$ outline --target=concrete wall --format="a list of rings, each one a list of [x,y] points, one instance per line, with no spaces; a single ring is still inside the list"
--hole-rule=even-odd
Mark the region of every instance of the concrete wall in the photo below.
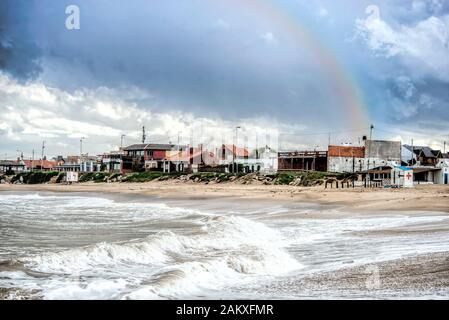
[[[401,141],[393,141],[371,140],[367,140],[365,143],[366,150],[365,155],[366,158],[374,158],[386,160],[392,160],[401,161]]]
[[[366,170],[366,159],[362,158],[342,157],[328,157],[328,171],[333,172],[343,173],[347,173],[358,172]]]
[[[355,161],[354,172],[358,172],[363,171],[377,167],[385,166],[389,165],[396,166],[400,164],[399,162],[393,162],[378,158],[354,158]],[[353,173],[353,157],[328,157],[328,171],[332,172],[345,173]]]

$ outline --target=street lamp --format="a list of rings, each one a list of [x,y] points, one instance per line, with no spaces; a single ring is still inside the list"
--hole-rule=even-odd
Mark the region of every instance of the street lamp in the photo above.
[[[122,150],[123,148],[123,140],[126,135],[124,134],[122,134],[121,137],[120,149]]]

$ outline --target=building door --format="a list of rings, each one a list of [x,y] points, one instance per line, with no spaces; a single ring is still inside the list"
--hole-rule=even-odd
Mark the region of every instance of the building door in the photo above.
[[[449,181],[449,174],[447,173],[445,173],[444,176],[444,184],[448,184],[449,183],[448,179]]]

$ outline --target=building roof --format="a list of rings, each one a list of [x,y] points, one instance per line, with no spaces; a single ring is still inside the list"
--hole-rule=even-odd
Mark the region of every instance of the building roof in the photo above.
[[[412,168],[404,166],[397,166],[394,168],[399,169],[404,171],[408,171],[413,170]]]
[[[232,153],[233,153],[235,149],[235,155],[238,157],[247,157],[249,156],[249,152],[247,148],[241,148],[234,145],[225,145],[225,148],[231,152]]]
[[[42,164],[43,168],[52,168],[58,165],[58,163],[54,161],[44,160],[24,160],[25,165],[29,168],[33,168],[40,167]]]
[[[12,160],[0,160],[0,166],[23,166],[25,165],[18,162],[19,161]]]
[[[441,168],[429,167],[412,167],[413,172],[416,173],[426,172],[437,171],[441,170]]]
[[[328,152],[326,151],[280,151],[282,152],[278,152],[278,158],[289,158],[287,159],[294,158],[327,158],[328,156]]]
[[[213,158],[215,156],[214,153],[206,150],[201,151],[201,149],[197,148],[195,149],[194,149],[192,154],[191,155],[189,151],[179,151],[181,152],[174,151],[166,155],[166,160],[171,161],[182,161],[186,162],[191,160],[189,159],[194,159],[203,156],[204,158],[208,157],[212,157]]]
[[[440,150],[434,150],[427,146],[416,146],[404,145],[405,148],[410,151],[418,155],[422,154],[424,157],[431,158],[435,158],[439,156],[441,152]]]
[[[365,156],[365,147],[345,146],[334,146],[330,145],[328,148],[328,156],[331,157],[349,157],[364,158]]]
[[[148,150],[171,150],[176,146],[172,144],[156,144],[150,143],[148,144],[134,144],[123,148],[123,150],[128,151]]]

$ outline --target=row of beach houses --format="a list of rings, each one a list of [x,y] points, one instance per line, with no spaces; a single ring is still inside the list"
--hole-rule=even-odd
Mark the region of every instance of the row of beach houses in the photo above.
[[[100,171],[125,173],[146,171],[177,172],[259,172],[265,174],[286,171],[323,171],[339,173],[352,173],[358,184],[398,187],[412,187],[417,184],[449,184],[449,154],[426,146],[415,146],[404,144],[398,141],[372,140],[365,139],[362,146],[344,145],[329,145],[327,150],[295,150],[278,152],[267,146],[253,150],[243,147],[225,144],[213,149],[200,145],[193,147],[186,145],[148,143],[135,144],[96,156],[85,155],[64,157],[60,156],[50,160],[45,158],[36,160],[19,158],[15,160],[0,160],[0,172],[17,172],[35,170],[51,170],[71,172],[95,172]]]

